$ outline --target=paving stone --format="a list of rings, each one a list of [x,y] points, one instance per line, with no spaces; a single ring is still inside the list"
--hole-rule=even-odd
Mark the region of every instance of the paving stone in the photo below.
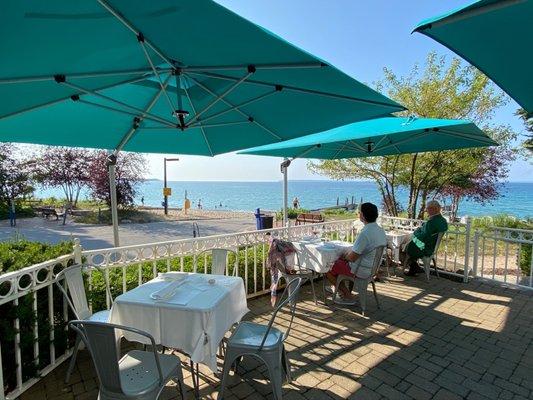
[[[503,389],[505,389],[515,394],[527,397],[529,396],[530,392],[527,388],[518,385],[503,379],[497,377],[494,382],[495,385]]]
[[[441,388],[433,397],[432,399],[435,400],[461,400],[465,398],[456,394],[445,389]]]
[[[478,382],[468,379],[464,381],[464,387],[466,387],[477,393],[482,395],[490,399],[497,399],[500,393],[501,393],[501,389],[495,385],[484,382]]]
[[[411,399],[406,395],[390,386],[386,384],[383,384],[375,391],[380,394],[387,399],[396,399],[394,400]]]
[[[413,385],[405,392],[405,393],[414,399],[419,400],[427,400],[432,398],[432,394],[429,393]]]
[[[526,295],[496,286],[482,285],[474,280],[458,289],[458,284],[445,278],[428,282],[393,278],[389,283],[377,283],[383,299],[382,310],[370,309],[366,319],[350,309],[333,309],[314,305],[307,289],[301,297],[291,336],[287,341],[293,368],[293,384],[283,385],[283,397],[292,400],[310,400],[381,399],[410,398],[423,400],[431,398],[451,400],[461,398],[485,400],[498,397],[507,400],[532,398],[533,382],[530,375],[533,368],[533,295]],[[68,385],[62,384],[67,364],[60,366],[23,394],[20,399],[96,400],[98,382],[88,352],[81,350],[77,366]],[[231,377],[225,400],[240,400],[273,399],[265,365],[246,358],[239,376]],[[267,296],[248,301],[251,319],[260,323],[268,322],[272,310]],[[202,398],[214,400],[218,393],[218,378],[206,368],[202,368],[201,390]],[[162,392],[161,400],[179,400],[174,383]],[[190,371],[184,368],[188,398],[192,398]],[[280,313],[281,326],[286,326],[288,319]]]
[[[459,396],[464,397],[468,394],[469,390],[469,389],[461,384],[459,384],[450,380],[449,380],[442,376],[438,376],[433,382],[437,384],[443,388]]]

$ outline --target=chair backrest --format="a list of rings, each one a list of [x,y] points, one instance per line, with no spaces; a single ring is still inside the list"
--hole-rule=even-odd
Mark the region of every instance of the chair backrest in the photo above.
[[[386,246],[379,246],[375,248],[375,253],[372,267],[371,272],[371,277],[375,277],[381,264],[383,256]]]
[[[265,342],[277,316],[278,312],[288,305],[289,306],[290,318],[289,325],[283,336],[284,341],[289,335],[294,317],[296,306],[300,288],[303,283],[306,279],[301,277],[297,277],[290,280],[287,284],[282,295],[279,299],[278,305],[274,311],[269,322],[268,326],[261,343],[259,349],[260,351]]]
[[[238,275],[238,256],[236,251],[231,249],[221,248],[215,248],[208,250],[204,251],[200,254],[208,252],[211,252],[212,258],[211,274],[221,275],[225,275],[228,268],[228,254],[231,253],[235,255],[235,264],[232,273],[233,277]]]
[[[66,268],[57,274],[56,277],[55,282],[65,297],[76,318],[80,320],[89,318],[92,314],[88,304],[83,278],[83,265],[77,264]],[[67,287],[67,291],[62,287],[61,281],[63,277]]]
[[[129,331],[145,337],[149,339],[151,343],[159,375],[160,384],[163,384],[163,378],[158,354],[157,354],[155,341],[152,336],[143,331],[129,327],[102,322],[74,320],[67,325],[78,333],[90,352],[100,383],[100,390],[106,393],[123,394],[118,364],[120,351],[118,338],[120,337],[118,330],[123,331]]]
[[[55,280],[57,287],[61,290],[76,318],[80,320],[87,319],[93,314],[88,303],[83,278],[83,270],[84,266],[81,264],[75,264],[64,269],[57,274]],[[95,268],[102,273],[105,283],[106,293],[111,303],[113,301],[107,276],[102,270]],[[66,291],[60,282],[64,279],[67,287]]]
[[[437,238],[435,246],[433,251],[432,256],[436,255],[440,246],[441,242],[442,239],[445,233],[446,232],[439,232],[437,236]]]

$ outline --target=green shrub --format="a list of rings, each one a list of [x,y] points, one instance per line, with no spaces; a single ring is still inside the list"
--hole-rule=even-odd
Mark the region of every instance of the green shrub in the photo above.
[[[32,217],[35,216],[35,212],[34,212],[32,207],[26,204],[20,203],[15,204],[16,216],[18,218]],[[9,219],[9,208],[7,204],[0,204],[0,219],[2,220]]]
[[[22,238],[16,238],[13,240],[0,243],[0,273],[4,273],[17,270],[42,262],[56,258],[62,255],[71,253],[73,249],[73,244],[69,241],[63,242],[53,245],[37,242],[32,242]]]
[[[61,294],[55,289],[52,297],[54,312],[52,322],[49,317],[49,303],[48,288],[44,288],[34,291],[18,299],[18,306],[12,302],[0,305],[0,338],[2,338],[2,359],[4,383],[4,390],[9,391],[15,388],[16,382],[16,369],[14,349],[15,334],[19,333],[22,359],[22,373],[24,381],[37,375],[37,371],[50,363],[51,324],[55,326],[53,342],[55,346],[56,358],[64,353],[67,347],[67,332],[65,328],[63,301]],[[62,255],[71,253],[73,247],[71,242],[64,242],[54,245],[32,242],[19,237],[12,240],[0,243],[0,273],[15,271],[38,263],[56,258]],[[33,356],[33,349],[36,339],[39,343],[39,358],[37,363]],[[15,328],[14,322],[17,317],[21,323],[18,332]],[[34,334],[34,326],[36,322],[38,326],[38,340]],[[3,292],[8,289],[8,284],[3,284],[0,288]],[[37,314],[33,309],[34,300],[36,300]]]
[[[299,209],[292,208],[288,208],[287,212],[289,220],[290,219],[296,219],[298,215],[304,213],[308,213],[309,211],[308,209],[298,208]],[[276,220],[280,221],[281,220],[283,219],[283,209],[279,210],[281,211],[276,212]]]

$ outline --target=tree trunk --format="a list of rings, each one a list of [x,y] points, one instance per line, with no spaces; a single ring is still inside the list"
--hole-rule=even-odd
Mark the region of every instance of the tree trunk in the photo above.
[[[416,197],[414,197],[415,193],[415,187],[414,180],[415,178],[416,164],[418,153],[415,153],[412,159],[410,175],[409,188],[408,211],[408,218],[414,218],[416,211]]]
[[[420,210],[418,214],[418,219],[424,219],[425,213],[426,204],[427,200],[428,193],[426,189],[424,189],[422,193],[422,196],[420,206]]]

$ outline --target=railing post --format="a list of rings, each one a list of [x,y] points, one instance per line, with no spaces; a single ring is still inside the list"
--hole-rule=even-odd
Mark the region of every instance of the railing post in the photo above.
[[[73,248],[74,258],[75,264],[81,264],[82,262],[82,249],[80,241],[78,238],[74,238],[73,242],[74,242]]]
[[[463,279],[464,283],[468,283],[469,269],[470,245],[471,245],[471,221],[472,221],[470,217],[467,217],[466,220],[465,241],[465,250],[464,271],[464,277]]]
[[[3,372],[2,358],[1,349],[1,345],[0,347],[0,400],[5,400],[4,389]]]
[[[474,245],[473,254],[473,277],[477,277],[478,258],[479,248],[479,239],[480,233],[477,229],[474,233],[474,238],[473,247]]]

